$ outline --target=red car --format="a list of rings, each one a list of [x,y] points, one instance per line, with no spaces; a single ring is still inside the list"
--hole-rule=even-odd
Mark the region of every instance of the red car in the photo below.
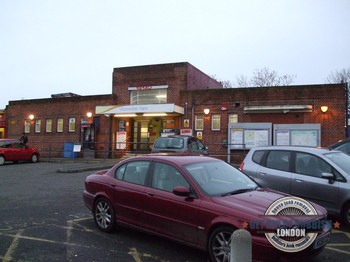
[[[40,155],[39,151],[35,148],[26,145],[22,143],[17,139],[0,139],[0,165],[2,165],[7,161],[11,161],[15,162],[22,161],[30,161],[34,163],[38,162],[39,160]]]
[[[327,219],[326,209],[314,204],[317,216],[302,216],[305,223],[316,222],[321,226],[318,230],[317,236],[312,244],[300,252],[290,253],[279,250],[271,245],[263,231],[268,228],[261,228],[263,218],[275,223],[282,217],[272,216],[264,216],[265,212],[273,202],[288,195],[262,188],[251,179],[234,167],[221,160],[205,156],[162,155],[152,154],[127,159],[119,163],[109,170],[101,171],[86,177],[83,198],[87,207],[92,211],[96,225],[101,231],[110,232],[118,225],[128,226],[177,241],[184,244],[208,251],[210,261],[229,261],[231,236],[235,230],[244,228],[248,230],[252,236],[253,259],[278,259],[282,257],[316,255],[322,250],[329,239],[331,225],[323,222]],[[286,216],[283,220],[290,220]]]

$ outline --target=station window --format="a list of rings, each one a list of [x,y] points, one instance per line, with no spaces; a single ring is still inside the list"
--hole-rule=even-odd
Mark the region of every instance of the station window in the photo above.
[[[52,131],[52,119],[46,119],[46,131],[47,133],[51,133]]]
[[[25,124],[24,128],[24,132],[26,133],[30,133],[30,120],[25,120],[24,126]]]
[[[69,118],[69,132],[75,132],[76,125],[75,124],[76,122],[74,117],[70,117],[72,118]]]
[[[63,131],[63,118],[58,118],[57,121],[57,132],[62,133]]]
[[[221,119],[220,114],[212,114],[212,126],[211,124],[212,130],[216,131],[214,130],[220,130],[220,125]]]
[[[203,130],[204,126],[204,116],[202,115],[195,115],[195,130]]]
[[[167,103],[167,89],[152,89],[150,90],[134,90],[130,91],[130,104],[160,104]]]
[[[39,119],[37,120],[35,120],[35,133],[40,133],[41,131],[41,120]]]
[[[238,114],[229,114],[229,124],[238,123]]]

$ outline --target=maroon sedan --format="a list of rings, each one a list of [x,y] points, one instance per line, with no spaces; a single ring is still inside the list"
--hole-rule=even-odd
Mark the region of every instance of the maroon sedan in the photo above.
[[[35,148],[26,145],[22,143],[17,139],[0,139],[0,165],[2,165],[7,161],[19,162],[20,161],[30,161],[34,163],[38,162],[39,160],[40,155],[39,151]]]
[[[269,242],[266,236],[267,230],[271,230],[270,225],[277,225],[277,221],[282,221],[279,216],[264,215],[275,201],[288,196],[278,192],[262,188],[251,179],[232,166],[221,160],[204,156],[158,155],[154,154],[126,159],[107,171],[101,171],[86,178],[83,196],[86,205],[92,211],[97,228],[105,232],[111,232],[116,225],[125,225],[154,234],[174,240],[187,245],[202,249],[207,251],[211,261],[229,261],[230,255],[231,235],[235,230],[244,228],[249,231],[252,236],[253,259],[268,260],[284,257],[315,255],[321,251],[329,239],[330,227],[327,221],[327,211],[323,208],[313,204],[318,215],[298,217],[306,223],[317,222],[317,233],[312,244],[300,252],[287,252],[279,250]],[[295,241],[283,236],[282,241]],[[282,231],[280,227],[278,232],[286,232],[285,223]],[[288,216],[283,218],[284,222],[292,219]],[[293,231],[297,230],[293,224]]]

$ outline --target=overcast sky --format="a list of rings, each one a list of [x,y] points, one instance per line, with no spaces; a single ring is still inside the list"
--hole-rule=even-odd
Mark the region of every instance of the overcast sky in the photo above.
[[[350,67],[350,0],[344,0],[146,0],[0,0],[0,109],[4,109],[8,101],[26,99],[49,98],[52,94],[70,92],[85,95],[112,94],[112,68],[131,66],[180,62],[188,62],[209,75],[214,75],[221,81],[234,81],[240,75],[251,76],[255,69],[267,67],[281,74],[297,75],[294,84],[324,84],[329,74],[333,71]]]

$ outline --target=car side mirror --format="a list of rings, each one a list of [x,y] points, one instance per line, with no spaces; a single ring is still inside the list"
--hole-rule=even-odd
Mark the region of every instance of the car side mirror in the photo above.
[[[333,184],[335,179],[333,174],[329,173],[322,173],[321,177],[327,179],[328,179],[330,184]]]
[[[189,188],[184,186],[176,186],[173,190],[173,192],[175,195],[185,197],[189,197],[191,193]]]

